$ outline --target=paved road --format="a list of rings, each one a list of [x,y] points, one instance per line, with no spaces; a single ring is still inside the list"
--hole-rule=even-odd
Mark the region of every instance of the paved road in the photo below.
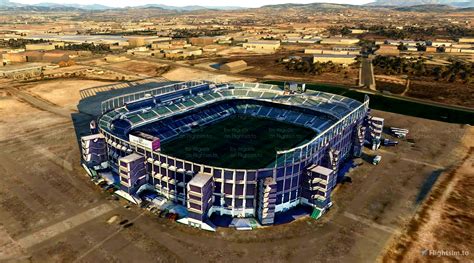
[[[375,85],[375,80],[373,70],[372,60],[368,58],[362,57],[361,66],[360,80],[359,82],[361,86],[364,86],[373,90],[376,90]]]

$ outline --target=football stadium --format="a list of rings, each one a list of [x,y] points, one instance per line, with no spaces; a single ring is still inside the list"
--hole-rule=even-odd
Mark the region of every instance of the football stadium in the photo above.
[[[207,81],[191,81],[177,83],[111,98],[101,102],[101,115],[97,121],[97,133],[81,138],[84,164],[90,168],[104,163],[119,180],[120,194],[129,198],[136,198],[141,190],[153,191],[167,200],[186,208],[188,214],[178,221],[194,227],[211,230],[216,229],[209,220],[211,216],[229,216],[233,218],[255,218],[261,226],[274,224],[276,214],[285,212],[297,206],[304,206],[313,209],[313,217],[318,218],[332,205],[331,192],[344,175],[342,168],[347,159],[361,155],[363,145],[368,136],[375,140],[381,132],[383,122],[369,116],[369,99],[362,102],[338,95],[306,89],[304,84],[293,84],[283,87],[275,85],[258,83],[215,83]]]

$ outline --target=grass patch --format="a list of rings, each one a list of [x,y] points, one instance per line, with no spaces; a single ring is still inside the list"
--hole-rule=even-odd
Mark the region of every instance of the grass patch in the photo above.
[[[197,163],[227,168],[252,169],[263,168],[274,161],[277,150],[282,150],[289,149],[303,142],[316,136],[316,132],[308,128],[303,127],[274,120],[244,115],[234,115],[222,121],[201,128],[195,129],[172,140],[163,143],[161,147],[161,151],[166,154],[182,159],[188,160]]]

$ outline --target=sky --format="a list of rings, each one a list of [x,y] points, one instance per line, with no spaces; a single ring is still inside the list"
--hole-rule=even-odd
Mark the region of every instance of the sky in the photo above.
[[[355,4],[355,5],[373,2],[373,0],[327,0],[323,1],[313,0],[299,0],[295,1],[289,0],[223,0],[219,1],[211,0],[177,0],[171,1],[167,0],[163,1],[157,0],[136,0],[132,1],[128,0],[12,0],[10,1],[25,4],[34,4],[48,2],[48,3],[69,4],[101,4],[113,7],[135,6],[149,4],[161,4],[173,6],[186,6],[190,5],[211,6],[230,6],[253,7],[258,7],[264,5],[291,3],[312,3],[317,2],[336,3]]]

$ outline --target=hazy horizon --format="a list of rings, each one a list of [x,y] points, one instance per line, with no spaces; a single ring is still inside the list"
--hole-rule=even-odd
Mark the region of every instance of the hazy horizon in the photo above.
[[[10,0],[10,2],[25,4],[53,3],[58,4],[74,4],[87,5],[98,4],[113,7],[117,7],[138,6],[150,4],[157,4],[182,7],[183,6],[191,6],[195,5],[202,6],[224,6],[247,7],[258,7],[266,5],[270,5],[292,3],[298,4],[319,3],[327,3],[348,4],[359,5],[373,2],[373,0],[333,0],[319,1],[311,0],[307,1],[303,0],[298,1],[286,0],[264,0],[260,1],[244,0],[230,0],[217,2],[210,0],[176,0],[170,3],[170,1],[137,0],[132,2],[124,0],[110,1],[105,1],[101,2],[96,0],[73,0],[69,1],[59,0]]]

